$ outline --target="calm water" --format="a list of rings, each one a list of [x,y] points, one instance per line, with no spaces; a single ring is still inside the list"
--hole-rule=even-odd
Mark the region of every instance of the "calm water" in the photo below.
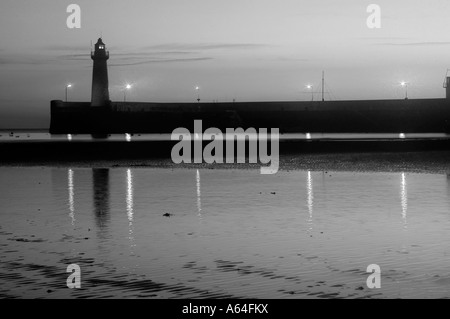
[[[316,298],[347,297],[351,298],[450,297],[450,179],[445,175],[397,173],[282,171],[275,175],[260,175],[258,170],[219,170],[124,168],[69,169],[65,168],[0,168],[0,297],[94,297],[203,298],[220,297],[285,298]],[[77,263],[82,270],[82,288],[71,290],[66,287],[66,266]],[[366,267],[377,263],[381,268],[381,289],[368,289]]]

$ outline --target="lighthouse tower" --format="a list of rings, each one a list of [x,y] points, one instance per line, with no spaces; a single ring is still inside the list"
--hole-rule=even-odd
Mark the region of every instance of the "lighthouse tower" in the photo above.
[[[100,37],[95,45],[95,51],[91,52],[91,57],[93,61],[92,95],[91,98],[91,106],[105,106],[109,101],[108,76],[107,65],[107,61],[109,58],[109,53],[106,49],[104,43]]]

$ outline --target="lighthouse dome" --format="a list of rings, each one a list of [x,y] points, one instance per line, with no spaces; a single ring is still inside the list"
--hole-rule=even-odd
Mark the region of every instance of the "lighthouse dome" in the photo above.
[[[98,49],[103,50],[105,49],[105,45],[102,40],[102,38],[99,38],[96,44],[95,45],[96,50]]]

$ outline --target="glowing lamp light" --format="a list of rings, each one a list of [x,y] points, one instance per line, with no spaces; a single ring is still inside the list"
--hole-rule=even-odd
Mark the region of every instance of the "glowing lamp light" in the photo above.
[[[67,103],[68,100],[68,89],[72,87],[72,83],[71,85],[70,83],[66,85],[65,90],[65,99]]]
[[[306,88],[311,91],[311,101],[314,101],[314,94],[313,85],[309,84],[308,85],[307,83]]]
[[[406,137],[404,133],[400,133],[399,136],[400,139],[405,139]]]
[[[197,92],[197,96],[198,94],[197,98],[197,102],[200,103],[200,91],[199,93],[200,87],[199,86],[195,86],[197,87],[195,88]]]
[[[131,134],[126,133],[125,136],[125,138],[127,142],[131,142]]]
[[[126,93],[128,89],[129,91],[132,87],[132,85],[130,84],[126,84],[125,86],[125,90],[123,90],[124,96],[124,103],[126,100]]]
[[[312,138],[310,133],[306,133],[306,139],[311,140],[309,139],[313,139]]]
[[[67,139],[68,141],[72,141],[72,135],[71,134],[67,134]]]
[[[408,97],[408,83],[404,81],[402,81],[401,80],[400,85],[405,88],[405,98],[407,101]]]

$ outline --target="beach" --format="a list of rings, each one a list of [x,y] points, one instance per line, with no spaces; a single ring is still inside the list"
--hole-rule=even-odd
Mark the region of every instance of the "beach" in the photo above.
[[[3,162],[0,168],[1,254],[0,270],[1,296],[15,298],[281,298],[448,298],[450,258],[444,244],[449,240],[450,221],[447,215],[450,204],[450,152],[433,152],[329,153],[285,154],[280,157],[280,171],[274,175],[261,175],[257,164],[207,164],[175,165],[167,158],[109,160],[35,161]],[[71,264],[80,265],[82,289],[68,289],[66,267]],[[377,263],[381,268],[381,289],[369,289],[366,283],[368,277],[367,266]]]
[[[437,173],[442,174],[450,173],[450,151],[434,151],[426,152],[421,151],[417,152],[378,152],[316,153],[284,154],[280,157],[280,170],[289,171],[301,170],[324,171],[387,172]],[[76,167],[85,168],[96,167],[125,168],[129,167],[177,169],[229,169],[250,170],[259,169],[261,164],[229,164],[225,163],[217,164],[196,163],[187,164],[183,163],[175,164],[169,157],[128,159],[101,159],[91,160],[84,158],[65,158],[64,160],[47,158],[43,159],[28,159],[24,157],[18,160],[4,159],[0,161],[0,166],[7,167]]]

